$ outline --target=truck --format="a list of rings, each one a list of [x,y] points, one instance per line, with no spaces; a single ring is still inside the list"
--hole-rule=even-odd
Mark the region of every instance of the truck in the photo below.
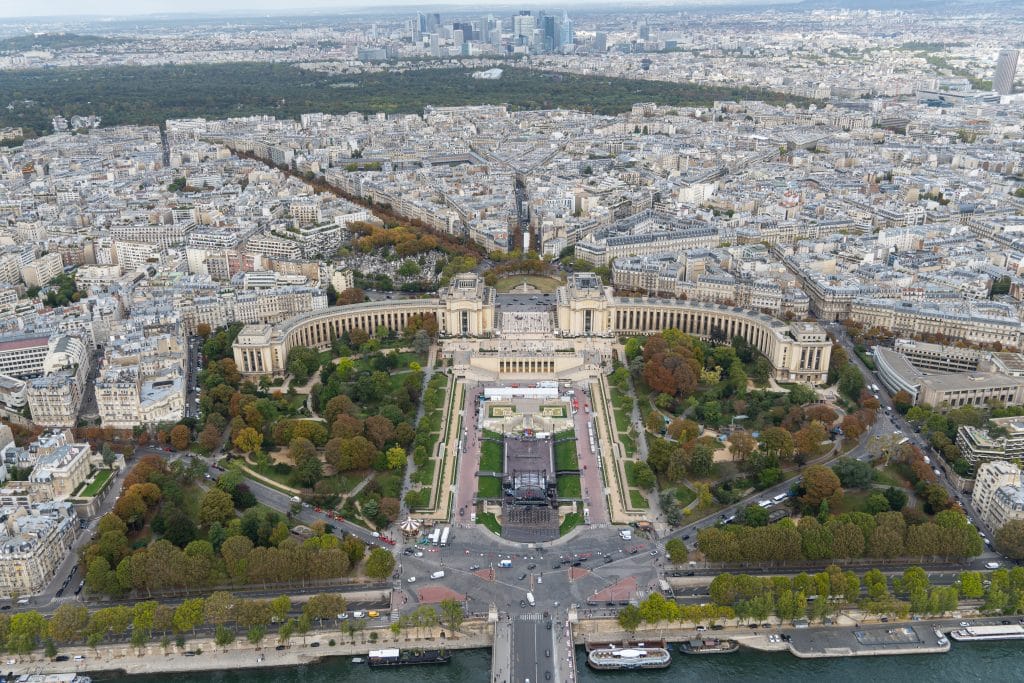
[[[451,528],[449,526],[445,526],[442,530],[439,543],[441,547],[446,547],[448,543]]]
[[[438,528],[432,531],[428,537],[430,543],[435,546],[439,545],[442,529]]]
[[[430,578],[433,580],[437,580],[445,577],[445,573],[443,570],[439,570],[432,573],[431,572]]]
[[[301,504],[302,500],[299,496],[293,496],[290,498],[290,502],[294,504]]]
[[[536,605],[535,598],[532,592],[527,592],[526,597],[526,599],[530,606],[532,607]]]
[[[512,567],[512,563],[510,559],[503,559],[499,561],[499,567],[502,568],[510,568]]]

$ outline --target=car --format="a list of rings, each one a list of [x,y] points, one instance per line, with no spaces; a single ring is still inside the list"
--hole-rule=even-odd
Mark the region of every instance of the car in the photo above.
[[[557,562],[552,565],[552,569],[557,570],[559,570],[561,568],[562,564],[561,562]]]
[[[1002,620],[1001,624],[1002,623],[1004,625],[1008,625],[1011,623],[1010,620]]]
[[[320,642],[312,642],[310,645],[310,647],[314,647],[315,648],[320,646]]]
[[[286,649],[286,646],[284,645],[277,645],[275,648],[275,650],[280,651],[282,651]]]
[[[546,623],[546,628],[547,630],[551,630],[552,628],[552,623],[549,619]]]
[[[752,629],[756,629],[760,627],[759,626],[757,623],[752,623],[748,625],[748,628]]]
[[[711,626],[711,630],[715,630],[716,631],[720,630],[724,630],[724,625],[719,624],[715,624]]]
[[[403,555],[408,556],[412,556],[415,552],[415,550],[411,548],[407,548],[403,549]]]
[[[415,557],[423,557],[423,552],[421,551],[416,551],[414,554]]]
[[[477,564],[474,564],[469,566],[469,571],[477,571],[481,569],[481,566]]]
[[[342,612],[337,615],[337,619],[340,620],[346,620],[350,617],[349,616],[346,612]]]
[[[185,651],[184,656],[188,657],[192,657],[196,656],[196,652],[192,651]],[[277,646],[282,649],[283,649],[284,646]]]
[[[411,576],[407,579],[407,583],[415,583],[417,579],[416,578],[415,576]]]
[[[521,608],[525,608],[527,605],[525,600],[523,599],[521,599],[519,603]]]
[[[762,628],[769,629],[773,628],[773,625],[769,623],[762,623],[761,626]]]
[[[607,564],[613,562],[613,558],[609,556],[605,555],[603,558],[605,564]]]
[[[582,566],[582,561],[578,560],[571,562],[571,567],[578,567]]]
[[[517,580],[521,581],[527,578],[527,574],[525,573],[521,573],[517,578]]]
[[[537,565],[532,563],[527,566],[527,569],[532,571],[532,570],[536,569]]]
[[[655,549],[656,550],[651,550],[649,554],[653,557],[653,556],[657,556],[659,553],[659,551]]]
[[[545,680],[551,680],[551,672],[549,671],[545,671]]]
[[[69,656],[65,655],[57,655],[57,656],[53,658],[55,659],[52,661],[59,662],[69,661]]]
[[[689,534],[685,534],[682,536],[682,540],[688,540],[690,539],[690,535]]]
[[[550,659],[551,655],[550,649],[545,649],[545,657]]]
[[[971,625],[970,622],[966,621],[962,621],[958,623],[960,627],[968,627]]]
[[[698,632],[704,632],[708,629],[706,627],[702,625],[698,625],[695,630]]]
[[[352,617],[358,619],[363,618],[366,614],[362,611],[353,611],[352,613]]]
[[[375,610],[369,610],[366,615],[370,618],[378,618],[380,615],[379,611]]]

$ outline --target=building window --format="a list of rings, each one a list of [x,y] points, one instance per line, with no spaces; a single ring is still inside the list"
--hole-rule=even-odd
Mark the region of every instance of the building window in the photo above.
[[[469,335],[469,318],[468,311],[461,311],[461,335]]]
[[[584,334],[589,336],[592,332],[593,311],[589,310],[584,310]]]

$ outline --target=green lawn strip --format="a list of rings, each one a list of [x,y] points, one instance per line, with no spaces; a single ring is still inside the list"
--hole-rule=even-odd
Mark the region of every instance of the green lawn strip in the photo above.
[[[428,459],[423,466],[418,468],[411,476],[411,480],[416,483],[427,485],[431,484],[433,480],[435,467],[435,461],[432,459]]]
[[[482,436],[483,439],[491,439],[496,440],[500,442],[504,439],[503,434],[496,432],[492,430],[484,429]]]
[[[503,448],[501,444],[488,441],[483,441],[481,445],[481,452],[480,471],[503,472]]]
[[[675,496],[681,507],[685,507],[695,500],[697,495],[693,490],[685,486],[681,485],[675,489]]]
[[[554,449],[555,467],[556,471],[580,469],[576,451],[576,445],[574,440],[569,440],[554,444]]]
[[[501,534],[501,526],[493,513],[481,513],[477,515],[477,523],[483,525],[496,534]]]
[[[291,487],[291,482],[292,470],[291,466],[282,464],[282,470],[285,466],[289,470],[285,473],[278,471],[274,465],[268,466],[246,462],[245,465],[251,470],[264,477],[273,481],[282,486]]]
[[[99,493],[107,481],[113,474],[113,470],[107,469],[102,469],[97,472],[93,482],[89,484],[83,489],[79,495],[82,497],[92,497]]]
[[[649,508],[649,504],[644,494],[638,490],[630,489],[629,492],[631,507],[635,509],[645,509]]]
[[[632,398],[626,394],[613,387],[609,389],[617,432],[625,433],[628,432],[630,427],[630,420],[632,409]]]
[[[578,475],[564,475],[557,477],[557,493],[559,498],[582,498],[580,478]]]
[[[619,441],[622,445],[624,454],[628,457],[632,457],[636,452],[636,444],[634,438],[625,433],[621,433],[617,436]]]
[[[635,475],[634,473],[636,464],[633,460],[624,462],[624,467],[626,475],[627,483],[631,486],[638,486],[635,480]]]
[[[496,477],[478,477],[478,497],[483,498],[501,498],[501,480]]]
[[[575,513],[568,513],[559,526],[559,532],[560,536],[564,535],[577,526],[583,523],[582,515]]]

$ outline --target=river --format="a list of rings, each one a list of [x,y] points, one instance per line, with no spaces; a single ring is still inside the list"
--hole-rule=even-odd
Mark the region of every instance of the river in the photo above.
[[[902,681],[907,683],[936,678],[955,681],[1001,681],[1020,680],[1024,641],[1005,641],[997,643],[954,644],[950,653],[942,655],[874,657],[802,660],[785,653],[765,654],[745,650],[729,655],[687,656],[673,652],[673,664],[665,670],[638,672],[593,672],[582,666],[579,683],[609,683],[630,682],[665,683],[731,681],[757,681],[761,683],[791,683],[795,681],[825,681],[832,683],[875,681]],[[450,665],[371,670],[364,664],[352,664],[349,657],[331,659],[319,664],[296,667],[167,675],[129,676],[130,683],[278,683],[296,681],[304,683],[337,683],[342,680],[363,683],[488,683],[491,654],[486,650],[456,651]],[[95,677],[98,683],[114,682],[125,678]],[[581,648],[578,653],[580,663],[584,661]]]

